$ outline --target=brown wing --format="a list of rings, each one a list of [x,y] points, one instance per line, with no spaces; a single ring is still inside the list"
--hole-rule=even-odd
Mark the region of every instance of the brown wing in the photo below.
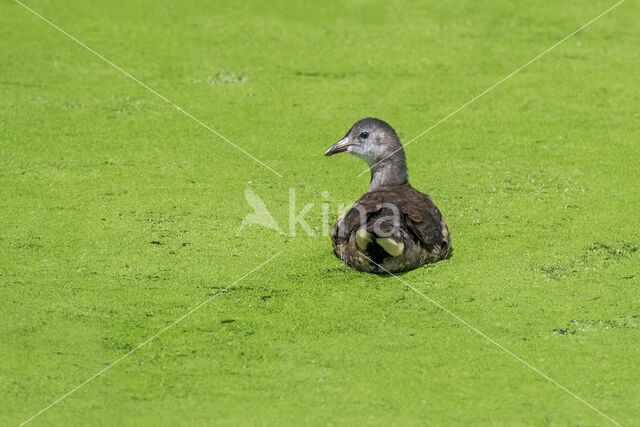
[[[407,225],[423,244],[430,248],[437,245],[444,243],[448,244],[448,230],[446,230],[446,225],[439,210],[435,205],[429,196],[414,189],[407,193],[407,198],[404,205],[404,212],[407,217]]]
[[[435,262],[446,257],[450,247],[449,232],[440,212],[428,195],[419,192],[409,185],[409,184],[387,187],[367,193],[360,198],[349,211],[340,217],[332,229],[331,234],[335,255],[349,266],[361,271],[377,272],[388,271],[406,271],[427,263]],[[376,249],[376,245],[368,244],[366,256],[358,249],[354,232],[363,225],[370,232],[380,237],[392,237],[397,241],[404,243],[405,250],[402,256],[391,257],[381,248]],[[385,265],[387,270],[378,269],[380,263]]]
[[[336,232],[336,240],[341,243],[362,224],[372,224],[369,220],[378,215],[390,215],[390,210],[385,208],[385,204],[391,203],[397,207],[401,216],[405,220],[406,228],[411,231],[420,242],[430,250],[445,243],[448,251],[449,239],[448,230],[440,212],[429,196],[418,191],[408,184],[403,185],[391,186],[367,193],[361,197],[347,213],[342,221],[338,226]]]
[[[378,203],[378,198],[371,193],[367,193],[360,198],[350,209],[340,221],[340,218],[336,224],[336,228],[332,234],[332,239],[334,240],[334,244],[343,243],[347,240],[352,233],[361,226],[361,224],[366,226],[369,216],[380,210],[381,203]]]

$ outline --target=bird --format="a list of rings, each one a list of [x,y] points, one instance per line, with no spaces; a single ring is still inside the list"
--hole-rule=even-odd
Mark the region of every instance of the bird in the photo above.
[[[369,188],[347,212],[339,216],[330,233],[335,255],[348,266],[359,271],[378,274],[391,274],[412,270],[428,263],[433,263],[448,257],[451,245],[451,238],[446,222],[430,196],[415,189],[409,182],[405,152],[396,132],[388,123],[376,118],[365,118],[356,122],[341,140],[334,144],[325,152],[325,156],[347,152],[367,162],[372,173]]]

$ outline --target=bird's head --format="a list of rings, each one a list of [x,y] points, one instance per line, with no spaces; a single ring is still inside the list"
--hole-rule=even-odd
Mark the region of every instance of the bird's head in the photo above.
[[[404,157],[402,145],[392,127],[384,121],[373,118],[365,118],[355,123],[347,133],[344,138],[333,145],[325,152],[325,156],[330,156],[338,153],[347,152],[366,161],[371,166],[388,158],[397,157]]]

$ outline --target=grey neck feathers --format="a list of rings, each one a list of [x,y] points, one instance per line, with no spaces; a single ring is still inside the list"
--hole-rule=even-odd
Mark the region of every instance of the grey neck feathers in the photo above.
[[[384,187],[394,185],[399,185],[408,183],[408,176],[405,155],[402,149],[377,164],[370,166],[371,174],[371,182],[368,191],[372,191]]]

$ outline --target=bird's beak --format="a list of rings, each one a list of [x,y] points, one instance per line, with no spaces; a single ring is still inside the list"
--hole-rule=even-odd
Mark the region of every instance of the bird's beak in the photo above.
[[[350,145],[348,141],[348,137],[345,137],[333,145],[325,152],[325,156],[331,156],[331,155],[347,151],[347,150]]]

